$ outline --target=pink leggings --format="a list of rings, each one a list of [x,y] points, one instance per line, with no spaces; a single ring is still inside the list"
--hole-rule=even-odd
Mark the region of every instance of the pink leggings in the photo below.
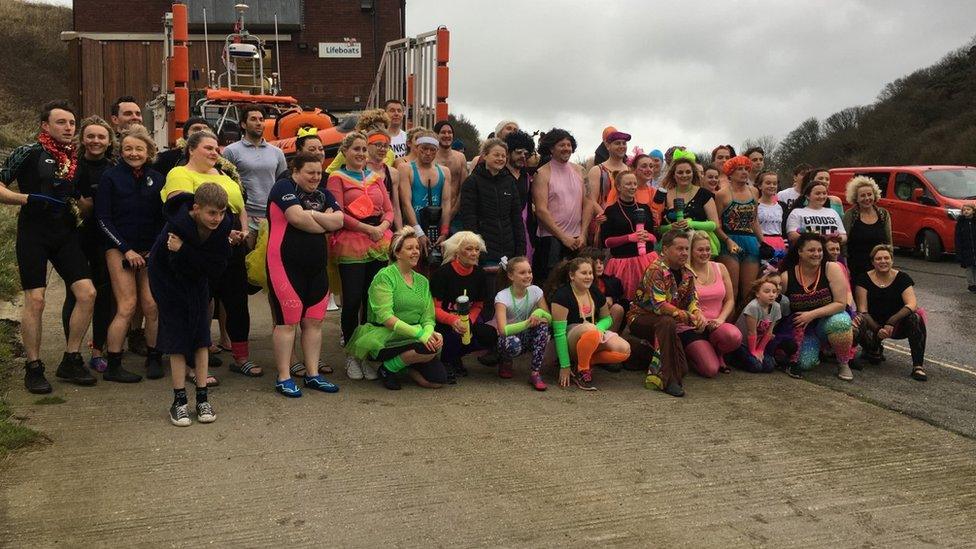
[[[681,333],[684,344],[685,353],[690,366],[699,374],[708,378],[716,376],[724,362],[723,355],[738,349],[742,342],[741,332],[737,327],[729,323],[724,323],[706,335],[691,331]]]

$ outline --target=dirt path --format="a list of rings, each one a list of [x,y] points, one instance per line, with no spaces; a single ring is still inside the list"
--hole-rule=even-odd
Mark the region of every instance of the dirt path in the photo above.
[[[781,374],[758,376],[736,373],[717,380],[689,379],[689,397],[679,400],[642,389],[639,374],[597,372],[598,393],[558,390],[535,394],[524,382],[525,362],[517,363],[518,379],[505,382],[472,361],[472,375],[459,386],[431,392],[408,386],[396,394],[368,382],[351,382],[337,375],[343,390],[336,395],[313,394],[292,402],[273,393],[270,376],[252,381],[217,370],[224,384],[213,393],[219,422],[182,429],[170,426],[164,415],[171,396],[168,379],[129,386],[101,383],[91,390],[55,385],[66,404],[42,407],[17,387],[10,396],[16,411],[53,440],[0,465],[0,546],[260,546],[292,544],[310,546],[610,546],[879,546],[968,545],[976,538],[976,442],[814,384],[794,381]],[[256,356],[263,365],[270,360],[268,316],[260,298],[252,300]],[[334,319],[326,328],[326,347],[337,367],[341,356]],[[47,337],[45,357],[50,365],[58,353],[55,337]],[[47,326],[56,326],[57,307],[49,307]]]

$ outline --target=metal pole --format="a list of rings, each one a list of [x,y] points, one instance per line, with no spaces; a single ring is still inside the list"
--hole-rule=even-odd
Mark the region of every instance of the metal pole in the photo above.
[[[275,39],[276,66],[278,74],[278,85],[277,87],[279,91],[282,89],[282,71],[280,61],[280,48],[278,24],[278,15],[275,11],[274,17]]]
[[[206,66],[207,70],[207,87],[210,88],[212,84],[210,80],[210,72],[211,68],[210,64],[209,47],[208,35],[207,16],[206,8],[203,8],[203,13],[205,41]]]

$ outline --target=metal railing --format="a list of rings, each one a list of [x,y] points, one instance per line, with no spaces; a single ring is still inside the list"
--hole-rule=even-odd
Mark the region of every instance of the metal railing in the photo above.
[[[388,99],[397,99],[404,102],[407,108],[405,119],[407,127],[422,126],[431,128],[438,119],[447,118],[447,65],[449,33],[445,27],[436,30],[387,43],[367,102],[367,108],[380,108]]]

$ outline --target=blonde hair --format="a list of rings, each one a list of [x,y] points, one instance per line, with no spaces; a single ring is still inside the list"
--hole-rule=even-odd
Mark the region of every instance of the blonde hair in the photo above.
[[[505,141],[501,139],[497,138],[489,138],[481,145],[480,152],[480,156],[485,157],[494,147],[502,147],[505,151],[507,155],[508,152],[508,147]]]
[[[404,227],[393,234],[391,243],[388,254],[389,259],[391,263],[396,262],[396,253],[402,249],[406,241],[410,239],[410,238],[417,239],[414,229],[411,227]]]
[[[76,137],[78,148],[80,155],[84,155],[86,151],[83,140],[85,130],[90,126],[97,125],[106,129],[109,137],[109,142],[104,154],[106,158],[111,158],[115,152],[119,149],[118,139],[113,127],[106,121],[97,115],[93,115],[86,118],[81,121]]]
[[[879,187],[873,178],[866,176],[856,176],[848,181],[845,191],[846,200],[849,204],[856,205],[857,192],[864,187],[871,187],[876,202],[880,199],[881,195]]]
[[[351,147],[356,140],[360,140],[367,141],[367,136],[363,133],[359,131],[355,131],[347,133],[343,139],[340,146],[340,150],[344,153]]]
[[[126,138],[132,138],[140,140],[146,145],[147,151],[147,158],[146,165],[153,163],[155,161],[157,153],[157,145],[144,126],[137,124],[131,124],[126,129],[121,132],[121,136],[119,140],[119,152],[121,153],[122,144]]]
[[[446,264],[455,259],[457,253],[465,244],[472,243],[477,244],[482,254],[486,252],[486,244],[481,236],[471,231],[459,231],[442,243],[444,258],[442,264]]]
[[[370,109],[362,112],[357,120],[356,131],[362,132],[379,129],[384,131],[388,129],[391,121],[389,116],[384,109]]]
[[[701,230],[696,230],[689,235],[690,245],[691,248],[694,249],[695,243],[700,240],[705,240],[711,243],[710,235],[706,232]]]
[[[407,131],[407,143],[412,145],[416,137],[417,137],[421,134],[425,134],[427,135],[434,136],[433,132],[427,128],[422,126],[416,126]]]

